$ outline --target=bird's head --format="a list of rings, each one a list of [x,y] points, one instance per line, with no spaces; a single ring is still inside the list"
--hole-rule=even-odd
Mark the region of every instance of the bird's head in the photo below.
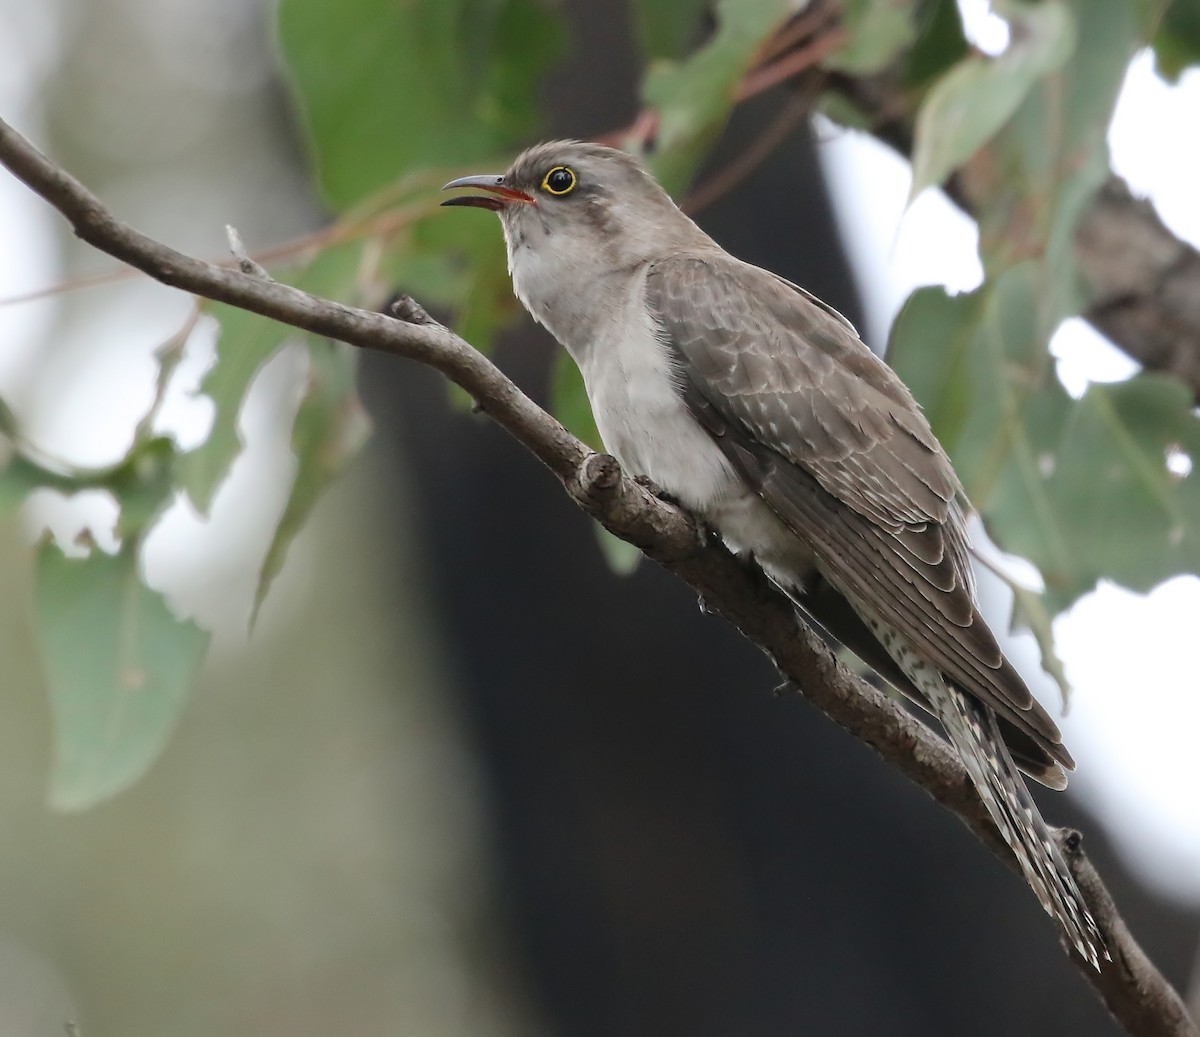
[[[505,173],[468,176],[451,181],[444,189],[470,188],[482,193],[460,195],[442,202],[447,206],[473,206],[493,210],[500,216],[511,253],[527,248],[582,257],[590,256],[610,267],[624,267],[663,254],[674,246],[687,247],[707,238],[675,205],[669,196],[637,159],[622,151],[595,144],[572,141],[552,141],[524,150]]]

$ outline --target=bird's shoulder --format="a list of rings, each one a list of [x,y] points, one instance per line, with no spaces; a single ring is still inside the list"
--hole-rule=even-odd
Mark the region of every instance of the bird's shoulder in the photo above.
[[[883,526],[947,520],[950,502],[962,492],[958,480],[921,410],[900,378],[859,339],[851,324],[837,312],[777,275],[714,250],[710,253],[670,257],[650,266],[646,279],[647,304],[694,394],[713,412],[790,461],[810,471],[827,490]]]
[[[852,323],[836,309],[782,276],[739,260],[718,249],[707,252],[671,256],[649,265],[646,283],[652,309],[678,333],[693,335],[696,345],[727,356],[736,350],[751,357],[772,355],[793,364],[798,377],[820,375],[854,378],[899,405],[912,406],[912,397],[900,379],[862,341]]]

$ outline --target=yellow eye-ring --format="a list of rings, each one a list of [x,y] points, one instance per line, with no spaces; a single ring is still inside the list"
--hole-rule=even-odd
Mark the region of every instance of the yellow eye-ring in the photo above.
[[[552,168],[547,172],[541,184],[542,189],[555,196],[567,195],[576,188],[578,182],[575,172],[569,167],[560,165]]]

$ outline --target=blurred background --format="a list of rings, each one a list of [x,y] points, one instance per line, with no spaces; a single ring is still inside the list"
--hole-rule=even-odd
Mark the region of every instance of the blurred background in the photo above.
[[[1063,954],[1034,899],[961,825],[798,698],[774,698],[772,667],[720,620],[702,615],[688,589],[649,565],[619,577],[603,561],[592,529],[542,469],[495,427],[450,405],[439,377],[404,361],[364,357],[359,385],[377,432],[363,457],[317,509],[247,639],[257,564],[288,494],[290,421],[303,385],[303,360],[286,348],[261,373],[241,419],[247,447],[204,521],[180,501],[146,545],[146,578],[180,611],[217,630],[214,650],[166,753],[130,791],[83,814],[53,814],[44,803],[51,725],[29,619],[29,536],[48,525],[65,544],[87,523],[104,544],[104,497],[39,495],[0,536],[4,676],[0,752],[0,1034],[55,1036],[73,1019],[83,1035],[430,1035],[1102,1034],[1119,1032]],[[139,228],[195,255],[220,256],[231,223],[253,250],[304,234],[326,223],[277,57],[267,0],[0,0],[0,112]],[[1041,800],[1051,822],[1078,826],[1135,934],[1173,982],[1188,986],[1200,928],[1200,775],[1189,746],[1200,721],[1192,641],[1200,591],[1189,578],[1141,599],[1109,588],[1087,598],[1057,625],[1061,650],[1077,689],[1065,730],[1081,769],[1070,793]],[[822,121],[798,127],[748,179],[698,218],[734,254],[781,272],[849,314],[879,349],[899,301],[919,282],[969,289],[979,278],[972,226],[930,191],[904,216],[907,168],[864,138]],[[153,394],[152,352],[187,319],[189,300],[138,279],[0,306],[0,391],[41,451],[88,466],[120,459]],[[567,49],[543,86],[546,135],[592,137],[627,124],[638,109],[641,66],[624,6],[566,0]],[[11,177],[0,175],[0,298],[110,271],[112,263],[72,242],[60,221]],[[1195,76],[1169,91],[1142,61],[1113,136],[1151,177],[1166,166],[1194,185],[1200,169],[1194,138],[1169,130],[1198,109]],[[193,395],[214,351],[203,334],[193,337],[166,403],[171,430],[186,444],[206,436],[212,406]],[[552,343],[525,319],[496,343],[496,361],[539,400],[550,390]],[[1076,328],[1055,344],[1064,381],[1124,376],[1129,362]],[[748,148],[788,100],[768,94],[740,107],[708,165],[717,170]],[[1002,628],[1009,607],[1001,587],[984,581],[989,608]],[[989,46],[986,5],[966,3],[980,46]],[[1173,230],[1200,242],[1194,209],[1179,208]],[[1041,674],[1027,638],[1012,647],[1029,677]],[[1193,150],[1146,160],[1147,149],[1183,139]],[[1171,193],[1119,166],[1141,191]]]

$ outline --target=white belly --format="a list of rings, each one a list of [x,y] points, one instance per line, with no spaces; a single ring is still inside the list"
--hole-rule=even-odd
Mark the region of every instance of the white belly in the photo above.
[[[624,314],[614,314],[584,354],[580,365],[599,432],[606,447],[630,474],[645,477],[702,518],[720,534],[730,548],[740,553],[752,553],[770,574],[786,584],[801,585],[812,567],[811,552],[743,482],[713,440],[692,416],[675,387],[668,352],[650,321],[639,292],[635,292]]]

